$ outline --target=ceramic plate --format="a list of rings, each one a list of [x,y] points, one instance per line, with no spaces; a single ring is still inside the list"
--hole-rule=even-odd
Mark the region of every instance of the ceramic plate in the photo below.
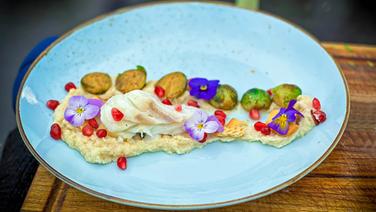
[[[144,207],[166,209],[185,209],[218,207],[253,200],[281,189],[295,182],[316,167],[334,148],[343,132],[349,112],[349,103],[347,87],[343,75],[327,52],[311,37],[306,33],[280,19],[261,13],[224,5],[203,3],[163,3],[122,10],[98,18],[80,26],[62,36],[35,61],[24,80],[18,96],[17,111],[18,126],[26,145],[40,163],[59,178],[80,190],[105,199],[129,205]],[[101,165],[87,163],[77,151],[71,149],[63,142],[58,142],[50,138],[49,129],[53,119],[52,112],[44,105],[48,99],[62,99],[66,94],[63,87],[69,80],[79,85],[79,80],[84,74],[94,71],[104,71],[114,75],[139,64],[147,68],[149,79],[157,79],[163,75],[175,70],[181,70],[189,76],[197,76],[220,80],[235,87],[240,95],[249,88],[256,87],[266,89],[282,83],[293,83],[299,85],[305,94],[318,97],[328,116],[327,121],[315,128],[304,137],[280,149],[253,142],[214,143],[185,155],[173,155],[160,152],[144,154],[140,156],[129,158],[127,171],[121,171],[115,164]]]

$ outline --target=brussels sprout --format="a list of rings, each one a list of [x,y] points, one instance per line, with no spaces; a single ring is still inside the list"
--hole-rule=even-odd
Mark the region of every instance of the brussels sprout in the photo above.
[[[187,84],[187,79],[184,73],[180,72],[173,72],[164,76],[157,82],[155,86],[159,86],[164,89],[165,93],[165,97],[169,99],[172,99],[180,96],[185,92]]]
[[[212,106],[219,109],[230,110],[232,109],[237,105],[238,97],[236,90],[232,87],[231,86],[226,84],[221,84],[217,89],[216,95],[208,102],[212,105]]]
[[[84,90],[89,93],[99,95],[97,94],[102,94],[106,92],[112,85],[112,81],[110,76],[108,74],[99,72],[94,72],[87,74],[81,78],[81,85]]]
[[[302,93],[301,89],[297,86],[292,84],[282,84],[276,87],[271,90],[272,94],[272,99],[275,103],[281,107],[287,107],[290,100],[295,99],[300,95],[302,94]]]
[[[137,66],[137,68],[135,69],[125,71],[117,76],[115,84],[117,90],[121,91],[122,93],[126,93],[131,91],[134,90],[139,90],[143,88],[145,86],[147,74],[145,70],[142,66]]]
[[[257,88],[252,88],[244,93],[241,100],[241,104],[243,108],[247,111],[249,111],[252,109],[258,109],[256,110],[264,109],[268,109],[270,106],[272,101],[270,95],[265,91],[261,89]]]

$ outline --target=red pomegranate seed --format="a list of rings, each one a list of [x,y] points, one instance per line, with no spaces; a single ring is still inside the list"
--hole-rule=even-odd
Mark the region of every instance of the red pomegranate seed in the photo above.
[[[55,123],[51,125],[50,131],[50,135],[53,139],[57,140],[61,139],[61,133],[62,135],[61,129],[59,125],[60,124]]]
[[[315,116],[317,115],[315,115],[313,110],[311,110],[312,119],[314,120],[315,125],[318,125],[319,123],[318,117]]]
[[[82,129],[82,133],[84,136],[88,136],[89,137],[94,133],[94,129],[89,125],[85,125]]]
[[[269,127],[267,125],[265,128],[264,126],[261,130],[261,133],[264,135],[270,135],[271,131]]]
[[[260,118],[260,114],[258,110],[256,109],[251,109],[249,113],[249,117],[254,120],[259,120]]]
[[[112,116],[115,121],[121,121],[123,119],[124,115],[121,111],[116,108],[112,108],[111,111]]]
[[[175,109],[177,112],[181,112],[182,110],[182,105],[177,105],[175,108]]]
[[[312,105],[315,110],[320,110],[321,109],[321,105],[319,100],[316,98],[315,97],[312,101]]]
[[[126,157],[119,157],[117,160],[117,165],[120,169],[125,170],[127,167],[127,161]]]
[[[88,123],[92,128],[97,129],[99,126],[95,118],[91,119],[90,120],[89,118]]]
[[[163,102],[162,103],[166,105],[172,105],[171,101],[169,99],[165,99],[161,101]]]
[[[263,128],[268,126],[264,123],[259,121],[255,123],[254,126],[255,130],[257,131],[261,131],[262,127]]]
[[[272,95],[272,93],[271,89],[268,89],[267,92],[271,97]]]
[[[316,125],[317,125],[325,121],[326,119],[326,113],[322,111],[316,110],[318,111],[315,111],[311,110],[312,117]]]
[[[326,113],[322,111],[320,111],[321,113],[319,117],[319,119],[320,123],[324,122],[326,119]]]
[[[107,136],[107,131],[104,129],[100,129],[96,131],[96,134],[98,138],[103,138]]]
[[[203,139],[198,142],[202,143],[206,142],[207,137],[207,133],[204,133],[204,135]]]
[[[200,107],[197,101],[193,100],[188,100],[187,105],[190,106],[199,108]]]
[[[54,110],[56,109],[59,104],[60,103],[56,100],[48,100],[46,104],[49,109]]]
[[[154,93],[160,98],[161,98],[165,95],[165,91],[162,87],[158,86],[156,86],[154,90]]]
[[[221,110],[216,110],[214,113],[214,114],[218,119],[218,116],[220,116],[224,118],[224,119],[228,116]]]
[[[74,83],[73,82],[69,82],[65,85],[65,89],[68,93],[70,90],[71,89],[76,89],[76,87]]]

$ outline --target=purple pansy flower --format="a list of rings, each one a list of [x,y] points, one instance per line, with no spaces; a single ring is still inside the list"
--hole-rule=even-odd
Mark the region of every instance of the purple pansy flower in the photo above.
[[[203,99],[208,100],[212,99],[216,94],[217,90],[217,88],[219,85],[219,80],[208,80],[205,78],[191,78],[189,82],[190,91],[190,95],[195,97],[199,99]]]
[[[280,108],[280,110],[278,114],[272,118],[272,120],[268,125],[270,128],[274,130],[278,133],[282,135],[286,135],[288,131],[290,122],[294,122],[296,119],[296,115],[298,115],[302,117],[304,117],[302,113],[301,113],[292,107],[296,104],[296,100],[291,100],[289,103],[287,108]]]
[[[205,112],[201,110],[196,110],[192,117],[184,123],[184,127],[190,136],[191,137],[195,140],[200,141],[204,138],[204,134],[207,133],[223,132],[223,127],[218,120],[214,115],[208,116],[209,115]]]
[[[72,96],[69,100],[68,106],[66,109],[64,113],[64,117],[68,122],[74,126],[81,126],[84,122],[86,120],[91,119],[98,115],[100,111],[100,109],[103,104],[102,100],[96,99],[88,99],[83,96]]]

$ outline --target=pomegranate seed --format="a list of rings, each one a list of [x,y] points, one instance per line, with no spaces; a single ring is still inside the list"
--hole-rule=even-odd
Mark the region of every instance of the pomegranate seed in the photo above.
[[[154,93],[160,98],[161,98],[165,95],[165,91],[162,87],[158,86],[156,86],[154,90]]]
[[[193,100],[188,100],[187,105],[190,106],[199,108],[200,107],[197,101]]]
[[[318,125],[319,123],[318,117],[315,116],[317,115],[315,115],[313,110],[311,110],[312,119],[314,120],[315,125]]]
[[[321,109],[321,105],[319,100],[316,98],[315,97],[312,101],[312,105],[315,110],[320,110]]]
[[[261,131],[262,127],[263,128],[268,126],[264,123],[259,121],[255,123],[254,126],[255,130],[257,131]]]
[[[88,136],[89,137],[94,133],[94,129],[89,125],[85,125],[82,129],[82,133],[84,136]]]
[[[126,157],[122,157],[124,156],[120,157],[117,159],[117,165],[120,169],[125,170],[127,167],[127,161]]]
[[[256,109],[251,109],[249,113],[249,117],[254,120],[259,120],[260,118],[260,114],[258,110]]]
[[[175,108],[175,109],[177,112],[181,112],[182,110],[182,105],[177,105]]]
[[[112,116],[115,121],[121,121],[123,119],[124,115],[121,111],[116,108],[112,108],[111,111]]]
[[[322,111],[316,110],[318,111],[315,111],[311,110],[311,114],[314,121],[316,125],[317,125],[325,121],[326,119],[326,113]]]
[[[53,139],[57,140],[61,139],[61,133],[62,135],[61,129],[59,125],[60,124],[55,123],[51,125],[50,131],[50,135]]]
[[[324,122],[326,119],[326,113],[322,111],[320,111],[321,113],[319,117],[319,119],[320,123]]]
[[[271,131],[269,127],[267,126],[266,126],[261,129],[261,133],[264,135],[270,135]]]
[[[214,114],[216,117],[220,116],[224,118],[224,119],[228,116],[221,110],[216,110],[214,113]]]
[[[97,129],[99,126],[95,118],[91,119],[90,120],[89,118],[88,123],[92,128]]]
[[[268,89],[267,92],[271,97],[272,95],[272,93],[271,89]]]
[[[103,138],[107,136],[107,131],[104,129],[100,129],[96,131],[96,134],[98,138]]]
[[[69,82],[65,85],[65,89],[68,93],[70,90],[71,89],[76,89],[76,87],[74,83],[73,82]]]
[[[48,100],[46,104],[49,109],[54,110],[56,109],[59,104],[60,103],[56,100]]]
[[[207,137],[207,133],[204,133],[204,135],[203,139],[202,139],[198,142],[202,143],[206,142]]]
[[[171,101],[167,99],[163,99],[165,100],[162,100],[162,103],[166,105],[172,105]]]

